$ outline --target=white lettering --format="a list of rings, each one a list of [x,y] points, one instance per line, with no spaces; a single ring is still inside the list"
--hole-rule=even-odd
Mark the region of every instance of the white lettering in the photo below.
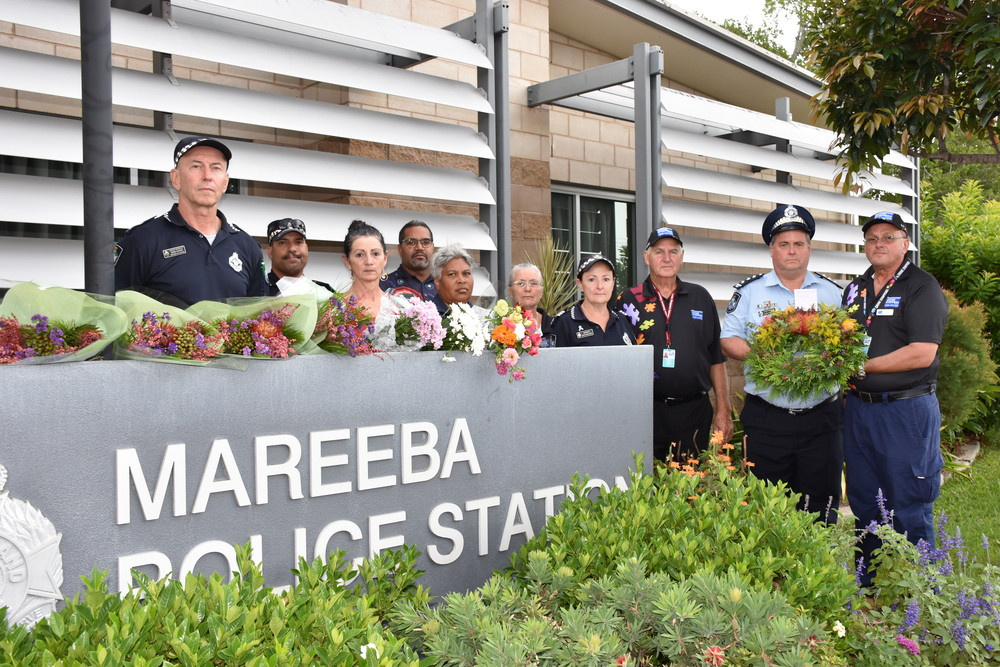
[[[225,558],[229,571],[223,575],[229,576],[238,571],[235,548],[232,544],[219,540],[208,540],[195,545],[185,556],[182,561],[178,577],[182,582],[189,574],[193,574],[198,561],[203,557],[209,554],[218,554]]]
[[[310,497],[318,497],[351,492],[352,486],[350,481],[322,483],[323,470],[328,467],[346,465],[349,459],[346,453],[323,456],[322,451],[322,443],[350,439],[350,429],[337,429],[313,432],[309,434],[310,460]]]
[[[447,553],[442,552],[436,544],[427,544],[426,552],[431,562],[440,565],[447,565],[457,560],[461,555],[464,548],[464,536],[459,530],[441,525],[441,517],[445,514],[449,514],[454,521],[461,521],[463,516],[462,510],[458,505],[451,503],[443,503],[432,508],[428,520],[428,526],[431,534],[448,540],[453,544],[453,548]]]
[[[303,498],[301,479],[297,466],[301,459],[302,451],[298,439],[290,435],[274,435],[255,437],[255,473],[256,503],[260,505],[267,504],[269,495],[268,482],[268,477],[284,475],[288,478],[289,498],[294,500]],[[279,446],[284,447],[288,450],[288,454],[284,461],[268,464],[268,448]]]
[[[372,462],[393,459],[393,449],[368,450],[368,441],[373,438],[392,435],[396,432],[394,425],[379,425],[377,426],[361,427],[357,428],[357,458],[358,490],[365,490],[388,487],[396,484],[396,475],[387,475],[374,478],[370,476],[369,467]]]
[[[346,520],[338,520],[328,524],[322,529],[317,537],[314,550],[314,559],[321,557],[325,563],[329,552],[329,542],[333,535],[342,532],[348,534],[353,541],[358,541],[362,539],[363,534],[360,528],[353,522]]]
[[[429,481],[437,474],[440,467],[440,456],[435,448],[438,438],[438,431],[434,424],[428,422],[402,423],[401,436],[402,484],[408,484]],[[424,470],[413,471],[413,459],[417,457],[425,457],[429,460]],[[413,441],[413,435],[420,432],[427,434],[422,445],[415,445]]]
[[[370,556],[374,557],[382,551],[386,549],[401,547],[405,541],[403,535],[399,534],[383,537],[382,534],[382,528],[386,525],[405,522],[406,518],[406,511],[398,511],[384,514],[369,516],[369,532]]]
[[[136,448],[116,450],[116,491],[117,495],[116,522],[120,525],[130,523],[131,498],[130,493],[130,479],[133,483],[145,520],[154,520],[159,518],[168,488],[173,479],[173,516],[184,516],[186,507],[186,466],[185,445],[181,443],[167,446],[160,467],[154,491],[151,497],[138,457]]]
[[[479,546],[478,553],[481,557],[487,555],[489,550],[488,527],[488,508],[499,506],[501,501],[499,495],[467,501],[465,507],[466,511],[476,511],[478,516],[478,532]]]
[[[232,492],[239,506],[250,506],[250,498],[240,474],[228,440],[224,439],[216,439],[212,444],[191,512],[193,514],[205,512],[210,494],[216,493]],[[217,479],[219,471],[220,463],[227,476],[221,479]]]
[[[536,500],[544,499],[544,511],[547,518],[555,515],[555,504],[554,500],[556,496],[565,494],[565,486],[555,486],[533,491],[533,498]]]
[[[468,461],[471,473],[480,474],[481,470],[466,418],[457,418],[453,426],[445,456],[441,478],[446,479],[450,477],[454,463],[461,461]],[[465,444],[465,449],[461,451],[457,448],[461,442]]]
[[[512,495],[503,530],[499,547],[500,552],[504,552],[508,550],[510,545],[510,540],[513,535],[523,534],[527,540],[534,536],[534,532],[530,522],[522,493],[517,492]],[[518,516],[522,519],[518,523]]]

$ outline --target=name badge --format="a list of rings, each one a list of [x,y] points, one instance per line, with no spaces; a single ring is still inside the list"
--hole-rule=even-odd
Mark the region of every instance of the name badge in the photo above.
[[[699,310],[691,310],[691,315],[693,320],[703,320],[703,311]]]
[[[881,308],[876,310],[876,316],[892,316],[894,313],[894,309],[888,308]]]
[[[667,368],[674,368],[676,360],[676,350],[668,348],[663,350],[662,357],[662,367]]]
[[[186,254],[186,247],[183,245],[162,250],[162,256],[166,259],[179,256]]]
[[[593,336],[595,332],[591,329],[578,329],[576,334],[577,339],[581,339]]]

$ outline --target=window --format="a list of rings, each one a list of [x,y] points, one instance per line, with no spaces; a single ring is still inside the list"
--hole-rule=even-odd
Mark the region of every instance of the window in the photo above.
[[[632,241],[629,237],[629,230],[635,215],[634,197],[623,194],[565,188],[558,190],[553,186],[552,199],[552,236],[556,247],[572,256],[574,267],[578,265],[580,258],[599,253],[616,262],[617,292],[634,283],[636,279],[628,267],[628,256]]]

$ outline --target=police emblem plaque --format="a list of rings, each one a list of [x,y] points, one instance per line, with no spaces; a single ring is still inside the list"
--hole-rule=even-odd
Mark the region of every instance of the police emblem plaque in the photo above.
[[[29,628],[53,611],[62,597],[59,589],[63,581],[62,558],[59,548],[62,535],[56,531],[52,523],[27,502],[11,498],[8,491],[4,489],[7,479],[7,470],[0,464],[0,606],[7,606],[7,621],[12,624],[17,623]]]

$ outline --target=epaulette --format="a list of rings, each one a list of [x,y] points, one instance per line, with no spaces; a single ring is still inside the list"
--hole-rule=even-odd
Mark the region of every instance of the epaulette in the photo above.
[[[767,274],[765,273],[761,273],[748,277],[741,282],[734,285],[734,289],[738,290],[750,283],[756,280],[761,278]]]
[[[841,287],[839,283],[838,283],[832,279],[822,274],[813,271],[813,275],[826,280],[838,287],[838,289],[841,289]]]

